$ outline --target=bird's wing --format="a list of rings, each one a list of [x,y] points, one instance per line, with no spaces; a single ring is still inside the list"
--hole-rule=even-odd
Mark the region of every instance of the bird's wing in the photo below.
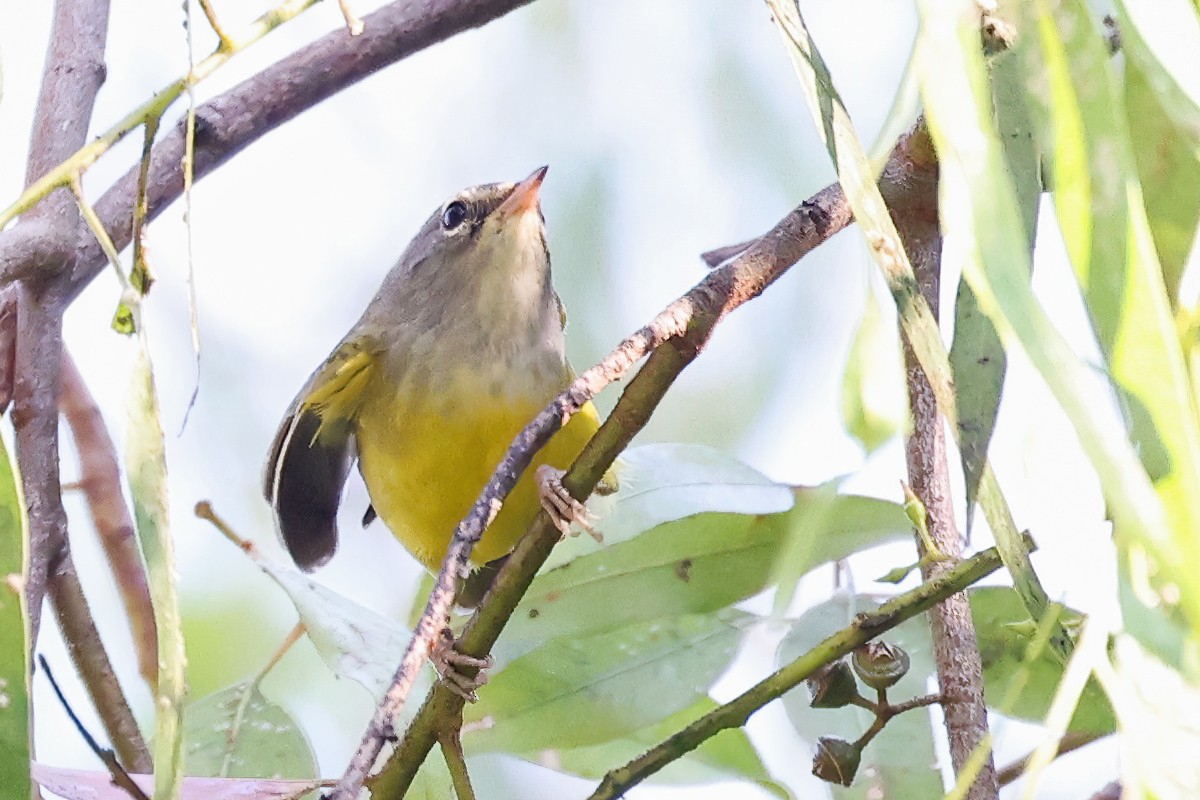
[[[368,340],[346,339],[313,374],[290,406],[272,443],[264,472],[264,494],[274,513],[278,533],[296,564],[306,571],[327,563],[337,546],[336,516],[345,482],[356,455],[354,421],[361,406],[365,392],[377,370],[378,352]]]

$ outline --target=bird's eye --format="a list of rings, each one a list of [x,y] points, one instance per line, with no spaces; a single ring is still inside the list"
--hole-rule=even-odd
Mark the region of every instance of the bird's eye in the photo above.
[[[443,213],[442,220],[442,226],[444,230],[450,231],[460,226],[467,217],[468,213],[466,205],[461,201],[455,200],[447,205]]]

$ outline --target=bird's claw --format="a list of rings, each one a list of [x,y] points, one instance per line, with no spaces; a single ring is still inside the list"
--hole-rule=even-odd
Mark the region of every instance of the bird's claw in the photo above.
[[[457,650],[454,634],[449,628],[444,628],[433,646],[430,656],[435,670],[446,688],[466,701],[473,703],[478,701],[476,690],[488,681],[486,670],[494,666],[494,660],[490,655],[484,658],[478,658],[461,653]],[[469,676],[460,670],[465,667],[476,670],[476,674]]]
[[[553,523],[563,536],[576,535],[571,529],[573,522],[585,531],[598,543],[603,543],[603,535],[593,526],[596,518],[586,505],[570,495],[562,484],[563,471],[547,465],[540,465],[535,473],[538,495],[542,508],[548,513]]]

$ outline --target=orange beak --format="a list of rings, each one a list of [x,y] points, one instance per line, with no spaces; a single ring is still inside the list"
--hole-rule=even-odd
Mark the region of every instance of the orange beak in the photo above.
[[[537,207],[539,198],[539,189],[548,170],[548,166],[542,166],[521,182],[517,183],[510,194],[498,208],[496,213],[503,217],[515,217]]]

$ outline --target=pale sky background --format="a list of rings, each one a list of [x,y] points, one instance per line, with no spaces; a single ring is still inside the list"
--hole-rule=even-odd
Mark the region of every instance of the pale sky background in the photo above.
[[[242,533],[282,559],[258,485],[261,464],[281,413],[299,386],[355,319],[422,220],[444,199],[468,184],[521,178],[544,162],[551,167],[542,195],[558,289],[570,311],[569,350],[576,368],[585,367],[705,274],[697,253],[761,233],[834,178],[777,34],[759,0],[612,0],[606,3],[545,0],[417,55],[351,88],[263,138],[196,187],[191,220],[202,346],[199,400],[182,435],[179,430],[195,379],[188,324],[183,206],[177,203],[150,227],[150,249],[159,276],[146,310],[167,435],[173,521],[188,628],[193,696],[198,697],[255,673],[295,620],[287,599],[262,574],[190,511],[206,498]],[[807,258],[761,298],[723,323],[711,345],[673,390],[640,441],[699,441],[727,450],[780,482],[814,484],[845,474],[852,490],[898,500],[904,454],[896,441],[867,459],[841,426],[838,395],[845,356],[874,267],[853,228]],[[1024,359],[1016,354],[992,454],[1019,527],[1031,529],[1040,546],[1035,563],[1051,597],[1111,620],[1115,598],[1112,553],[1097,484],[1062,413]],[[882,0],[804,2],[803,10],[864,141],[870,143],[885,117],[916,29],[912,7]],[[114,0],[108,47],[108,80],[99,98],[92,130],[98,133],[186,69],[180,4]],[[303,643],[263,687],[300,719],[318,751],[324,775],[339,774],[364,725],[372,702],[357,685],[334,680]],[[49,28],[50,3],[0,5],[4,97],[0,103],[0,195],[11,200],[21,189],[28,132]],[[317,577],[333,589],[388,615],[404,615],[420,569],[379,525],[357,531],[365,495],[356,473],[348,486],[340,554]],[[107,328],[119,291],[106,271],[66,316],[66,339],[121,444],[132,343]],[[149,696],[137,678],[115,595],[80,500],[68,499],[74,552],[113,658],[143,720],[150,720]],[[342,22],[335,4],[325,2],[241,55],[196,90],[201,102]],[[1051,217],[1044,213],[1035,283],[1066,336],[1086,355],[1095,352]],[[749,727],[774,774],[805,796],[823,791],[807,776],[810,754],[775,705],[755,717]],[[1115,748],[1105,743],[1062,759],[1050,772],[1040,797],[1080,797],[1116,775]],[[46,762],[95,768],[95,760],[72,732],[38,679],[40,755]],[[716,695],[729,698],[768,668],[781,631],[757,630]],[[511,775],[525,797],[584,796],[590,784],[493,759],[487,768]],[[93,198],[134,162],[141,137],[135,134],[94,167],[84,181]],[[50,623],[41,644],[92,730],[99,732]],[[1027,726],[1000,725],[999,764],[1025,753],[1038,739]],[[860,586],[912,556],[907,545],[870,558],[856,572]],[[214,0],[225,26],[235,31],[269,4]],[[803,598],[814,603],[829,593],[829,575],[823,573],[807,582]],[[632,798],[697,798],[694,790],[645,789]],[[213,38],[201,27],[196,54],[208,53]],[[62,474],[69,482],[77,470],[69,453]],[[975,545],[989,544],[987,528],[978,524]],[[353,3],[363,16],[379,3]],[[748,787],[737,797],[767,796]]]

